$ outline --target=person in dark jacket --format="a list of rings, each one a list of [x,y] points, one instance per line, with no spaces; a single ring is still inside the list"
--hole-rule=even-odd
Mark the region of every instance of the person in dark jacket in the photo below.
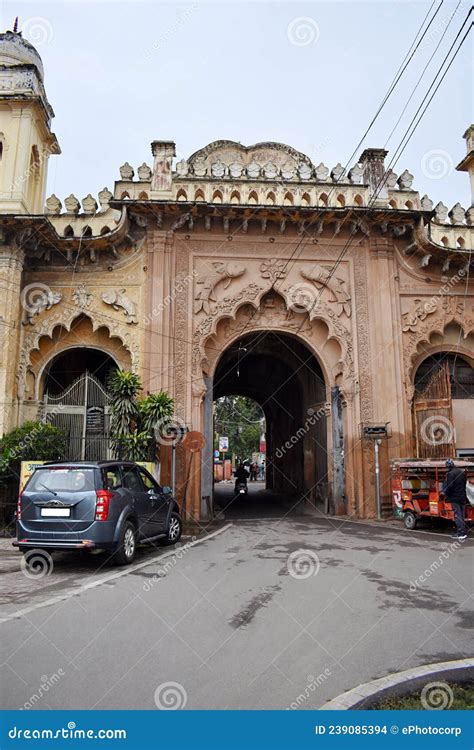
[[[238,467],[234,472],[234,476],[236,477],[235,486],[235,491],[237,491],[237,485],[240,483],[247,483],[247,479],[249,474],[246,468],[242,462],[241,462]]]
[[[446,462],[447,473],[444,485],[444,493],[447,501],[451,503],[453,510],[457,533],[455,538],[461,541],[467,538],[467,530],[464,518],[465,514],[465,505],[467,501],[466,488],[466,476],[464,471],[460,468],[455,467],[454,461],[449,458]]]

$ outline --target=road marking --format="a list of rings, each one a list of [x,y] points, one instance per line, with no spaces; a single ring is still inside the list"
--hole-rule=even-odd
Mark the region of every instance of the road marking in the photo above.
[[[192,542],[187,543],[183,546],[142,562],[130,565],[121,570],[86,584],[75,590],[51,598],[10,614],[0,619],[0,624],[19,618],[41,608],[55,604],[77,596],[86,591],[108,582],[122,577],[142,568],[155,564],[162,560],[174,555],[185,546],[189,549],[208,540],[217,536],[230,528],[233,524],[229,523],[221,528],[207,535]]]

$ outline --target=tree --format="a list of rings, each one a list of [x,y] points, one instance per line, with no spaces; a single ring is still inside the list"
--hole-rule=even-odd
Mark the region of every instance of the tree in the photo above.
[[[249,398],[241,396],[225,396],[216,401],[214,410],[216,439],[214,448],[218,448],[217,435],[225,435],[229,437],[229,452],[233,453],[242,459],[251,459],[252,453],[259,451],[259,444],[264,422],[264,415],[262,409],[256,402]]]
[[[21,462],[30,460],[50,461],[59,460],[63,452],[66,436],[63,430],[47,422],[35,421],[28,421],[0,438],[0,483],[5,483],[13,477],[18,477],[20,473]]]
[[[145,397],[141,396],[142,386],[140,379],[135,373],[123,370],[114,370],[110,375],[107,382],[108,390],[111,398],[110,407],[110,433],[112,446],[119,458],[137,461],[144,461],[150,458],[156,447],[156,434],[161,432],[163,427],[170,421],[174,410],[174,401],[168,393],[162,391]]]

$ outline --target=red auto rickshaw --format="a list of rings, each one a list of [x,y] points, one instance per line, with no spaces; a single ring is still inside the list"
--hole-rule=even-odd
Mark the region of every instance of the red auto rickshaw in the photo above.
[[[439,518],[454,522],[454,512],[451,505],[445,498],[443,491],[443,486],[447,471],[444,460],[436,459],[400,459],[392,461],[391,468],[392,503],[395,517],[403,518],[406,529],[414,530],[421,518]],[[465,518],[467,523],[474,521],[474,462],[457,459],[453,461],[455,466],[465,470],[468,483],[467,488],[468,501],[465,507]]]

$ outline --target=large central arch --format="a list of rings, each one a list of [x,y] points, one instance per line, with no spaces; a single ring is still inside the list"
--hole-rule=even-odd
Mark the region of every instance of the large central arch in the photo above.
[[[327,495],[328,462],[327,457],[327,430],[326,389],[322,369],[315,356],[298,338],[287,333],[278,331],[261,331],[245,334],[229,345],[220,357],[213,379],[213,399],[228,395],[243,395],[254,399],[263,409],[266,421],[267,455],[267,487],[278,492],[283,492],[322,501]]]
[[[262,297],[258,303],[243,305],[232,314],[220,318],[195,349],[201,360],[204,391],[201,418],[207,446],[203,456],[201,492],[205,496],[212,495],[212,451],[213,435],[212,408],[213,400],[224,395],[246,395],[258,402],[264,410],[267,423],[267,449],[270,453],[268,484],[272,489],[295,494],[310,500],[326,511],[340,514],[347,511],[344,463],[344,400],[342,392],[351,361],[351,351],[346,339],[336,334],[330,323],[320,317],[311,318],[305,310],[290,310],[281,295],[272,291]]]

